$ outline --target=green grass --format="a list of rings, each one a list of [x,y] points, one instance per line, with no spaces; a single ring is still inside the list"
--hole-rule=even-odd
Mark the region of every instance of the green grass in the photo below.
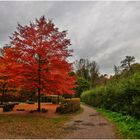
[[[80,109],[78,111],[70,113],[63,114],[63,117],[52,118],[52,122],[57,123],[61,122],[62,121],[68,121],[68,116],[70,120],[70,117],[74,116],[83,112],[84,110],[81,106]]]
[[[110,121],[114,123],[117,129],[118,133],[119,134],[121,138],[128,139],[140,139],[140,120],[138,119],[136,119],[130,116],[125,116],[119,113],[113,112],[107,110],[101,109],[97,109],[97,111],[98,111]]]
[[[69,120],[68,117],[64,116],[62,117],[52,118],[51,121],[56,124],[56,123],[60,124],[59,123],[68,121]]]

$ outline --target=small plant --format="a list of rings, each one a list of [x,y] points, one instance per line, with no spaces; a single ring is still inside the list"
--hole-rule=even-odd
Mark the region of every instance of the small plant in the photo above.
[[[61,113],[66,113],[75,112],[80,109],[80,98],[72,98],[70,99],[65,99],[62,104],[58,107],[57,106],[56,112]]]
[[[44,108],[43,109],[42,107],[41,112],[44,113],[48,112],[48,110]]]
[[[13,104],[5,104],[3,107],[3,112],[7,112],[12,111],[15,105]]]

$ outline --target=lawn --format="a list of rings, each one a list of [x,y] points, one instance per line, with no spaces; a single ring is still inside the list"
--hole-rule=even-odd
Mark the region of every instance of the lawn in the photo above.
[[[13,138],[11,139],[20,138],[35,138],[37,139],[42,138],[40,139],[47,138],[60,138],[64,136],[65,134],[65,132],[63,128],[64,123],[67,122],[70,118],[69,116],[65,115],[60,115],[56,113],[55,114],[56,107],[59,105],[43,103],[42,102],[41,107],[46,109],[49,111],[45,113],[40,113],[36,112],[34,113],[30,113],[31,110],[37,109],[37,103],[33,104],[29,104],[23,103],[20,104],[15,106],[13,110],[14,111],[6,112],[0,112],[0,137],[1,139],[8,138]],[[24,109],[24,111],[17,111],[17,109]]]
[[[40,139],[53,138],[62,138],[66,133],[63,128],[64,123],[68,121],[71,118],[66,115],[64,115],[54,118],[50,118],[43,116],[39,116],[27,115],[29,116],[21,115],[17,115],[13,114],[9,115],[5,114],[1,114],[0,117],[0,138],[3,139],[7,138],[13,139],[28,138],[32,139],[36,138],[37,139],[42,138]]]
[[[121,113],[112,112],[107,110],[101,109],[97,109],[102,115],[110,121],[114,123],[117,129],[118,133],[119,134],[121,138],[128,139],[140,139],[140,120],[138,119],[136,119],[128,115],[127,116],[125,115],[119,114]]]
[[[83,112],[83,108],[74,113],[69,113],[64,115],[55,113],[55,110],[58,105],[50,104],[42,104],[42,108],[43,107],[49,110],[48,111],[47,113],[37,113],[39,112],[34,113],[30,113],[28,112],[32,109],[35,109],[37,106],[37,104],[31,105],[25,104],[21,104],[17,106],[16,106],[13,111],[9,112],[5,112],[0,114],[0,139],[28,139],[49,139],[60,138],[64,138],[65,135],[71,132],[72,131],[67,131],[63,128],[64,124],[70,120],[73,116]],[[16,109],[22,109],[22,108],[26,110],[24,111],[16,111]]]

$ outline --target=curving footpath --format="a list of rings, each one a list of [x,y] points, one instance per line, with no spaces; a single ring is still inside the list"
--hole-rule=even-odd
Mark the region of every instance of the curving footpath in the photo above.
[[[86,105],[81,105],[81,107],[85,110],[80,114],[76,115],[72,120],[64,125],[64,130],[69,131],[71,132],[69,133],[66,135],[65,139],[116,139],[117,137],[115,133],[115,131],[113,125],[104,118],[93,108]]]

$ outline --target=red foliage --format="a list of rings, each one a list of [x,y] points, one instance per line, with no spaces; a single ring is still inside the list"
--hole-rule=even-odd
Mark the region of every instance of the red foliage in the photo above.
[[[68,63],[67,58],[72,55],[71,54],[72,50],[67,49],[70,45],[70,40],[66,38],[66,31],[64,31],[60,32],[50,20],[46,20],[45,17],[42,17],[38,20],[37,18],[35,23],[30,23],[30,25],[28,26],[22,26],[18,23],[17,31],[15,31],[11,38],[11,48],[6,51],[6,55],[5,57],[7,61],[10,61],[11,67],[9,70],[15,80],[14,82],[27,89],[37,89],[39,95],[40,97],[40,93],[53,94],[62,94],[66,93],[68,94],[72,94],[74,93],[73,89],[75,86],[75,78],[69,75],[70,72],[72,68],[70,63]]]

